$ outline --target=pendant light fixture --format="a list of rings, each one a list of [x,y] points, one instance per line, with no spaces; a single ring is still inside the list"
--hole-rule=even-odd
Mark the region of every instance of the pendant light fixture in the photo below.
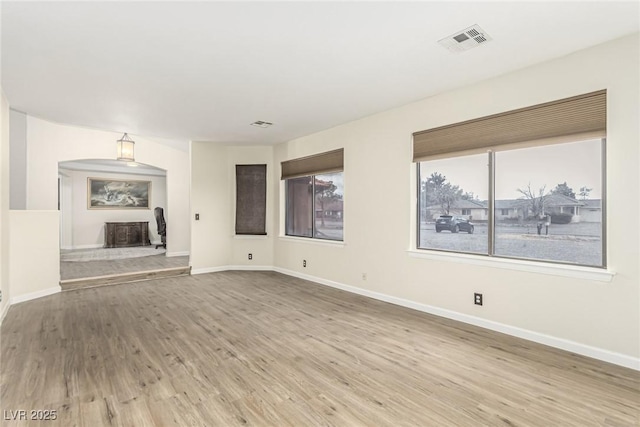
[[[135,161],[134,156],[134,147],[135,143],[125,132],[121,139],[117,140],[117,160],[128,161],[133,162]]]

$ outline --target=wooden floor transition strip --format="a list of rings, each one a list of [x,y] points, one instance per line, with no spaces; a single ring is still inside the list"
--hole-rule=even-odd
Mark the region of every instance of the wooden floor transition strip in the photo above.
[[[113,285],[151,280],[174,277],[185,276],[190,275],[191,267],[187,266],[184,267],[177,267],[128,273],[114,274],[85,278],[61,280],[60,284],[62,291],[76,290],[101,286]]]

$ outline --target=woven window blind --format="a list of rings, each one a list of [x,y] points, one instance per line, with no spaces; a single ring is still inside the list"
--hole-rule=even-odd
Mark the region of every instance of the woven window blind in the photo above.
[[[344,148],[335,150],[310,156],[300,158],[281,162],[282,171],[281,180],[304,176],[314,175],[324,173],[335,172],[342,171],[344,166]]]
[[[237,235],[266,235],[266,169],[267,165],[262,164],[256,165],[236,165],[236,220],[235,231]]]
[[[419,132],[413,133],[413,161],[416,162],[446,154],[476,152],[492,148],[504,148],[509,145],[535,141],[537,145],[551,144],[567,141],[567,137],[584,138],[601,138],[606,136],[606,90],[599,91],[489,116]]]

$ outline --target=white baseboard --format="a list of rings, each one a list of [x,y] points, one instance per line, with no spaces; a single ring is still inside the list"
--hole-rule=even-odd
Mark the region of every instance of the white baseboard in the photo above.
[[[191,269],[191,275],[194,275],[210,273],[228,271],[235,271],[239,270],[244,271],[274,271],[274,268],[271,266],[263,266],[241,265],[228,265],[230,266],[211,267],[207,268]]]
[[[32,300],[38,298],[50,295],[61,292],[61,288],[59,285],[53,287],[34,292],[29,293],[16,296],[11,298],[10,303],[12,305]]]
[[[424,304],[352,286],[278,267],[272,269],[277,272],[317,283],[386,302],[454,320],[528,340],[603,361],[640,371],[640,359],[603,349],[540,333],[461,313]]]
[[[191,271],[191,275],[197,275],[202,274],[220,272],[227,271],[230,269],[225,266],[220,266],[222,267],[216,267],[198,268],[196,269],[192,267]]]
[[[185,256],[189,256],[191,252],[187,251],[177,251],[175,252],[167,252],[166,251],[165,256],[170,257]]]
[[[230,265],[232,266],[228,266],[228,270],[253,271],[274,271],[274,268],[272,266],[260,265]]]

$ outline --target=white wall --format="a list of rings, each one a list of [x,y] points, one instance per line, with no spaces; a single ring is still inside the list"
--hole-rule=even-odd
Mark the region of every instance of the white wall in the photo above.
[[[60,168],[60,172],[63,176],[63,189],[70,185],[70,191],[62,191],[62,199],[61,212],[63,224],[63,235],[67,240],[70,233],[71,240],[61,245],[61,249],[76,249],[96,247],[102,247],[104,243],[104,222],[130,221],[148,221],[150,240],[155,243],[160,243],[154,212],[155,206],[164,208],[165,220],[170,214],[167,209],[166,177],[160,176],[121,174],[93,171],[75,171]],[[87,186],[89,177],[122,180],[136,180],[151,181],[150,209],[108,209],[100,210],[87,208]],[[71,197],[70,203],[65,199]]]
[[[226,147],[217,144],[201,142],[191,142],[191,209],[192,233],[190,257],[190,264],[194,270],[213,268],[230,264],[230,254],[231,236],[229,228],[230,218],[230,211],[228,203],[230,188],[228,180],[226,151]],[[196,222],[194,214],[199,214],[200,219]]]
[[[438,312],[511,331],[524,331],[523,335],[575,347],[587,355],[594,348],[594,354],[640,368],[640,253],[637,227],[628,228],[628,212],[638,212],[640,191],[638,168],[639,150],[639,44],[637,34],[561,58],[453,91],[279,145],[274,151],[276,166],[281,161],[341,147],[345,148],[345,245],[330,245],[279,237],[274,244],[275,266],[283,271],[314,277],[326,282],[354,287],[365,293],[400,300]],[[417,258],[407,251],[415,246],[416,171],[412,162],[412,133],[418,131],[598,90],[608,89],[608,250],[610,270],[617,273],[610,283],[555,274],[521,271],[467,263],[456,257],[445,260]],[[273,220],[273,228],[281,236],[284,194],[280,185],[276,200],[281,212]],[[472,302],[473,292],[483,292],[485,306],[475,306]],[[279,171],[272,168],[273,179],[278,179]],[[302,269],[302,259],[307,259],[308,267]],[[385,209],[379,209],[381,197]]]
[[[11,302],[13,304],[58,292],[60,291],[59,281],[60,277],[58,226],[59,220],[59,211],[31,210],[11,210],[10,215],[10,257],[9,261]]]
[[[272,178],[270,171],[273,171],[273,147],[227,147],[227,170],[230,187],[229,201],[230,211],[230,233],[234,236],[231,247],[231,265],[248,268],[253,268],[259,266],[273,266],[273,238],[275,229],[272,227],[274,214],[274,202],[275,186],[279,181]],[[235,236],[236,193],[235,168],[236,164],[267,164],[267,185],[266,228],[267,236]],[[252,253],[252,260],[248,260],[248,253]]]
[[[123,134],[58,124],[27,116],[27,210],[57,210],[57,190],[58,162],[74,160],[95,159],[116,159],[116,142]],[[167,223],[167,251],[169,255],[187,254],[190,247],[189,196],[189,154],[187,148],[183,151],[161,143],[162,140],[131,135],[135,142],[135,157],[137,162],[158,167],[167,171],[166,183],[167,189],[167,207],[165,216]]]
[[[60,170],[59,171],[58,177],[60,181],[60,235],[60,249],[74,249],[73,234],[73,177],[68,171]]]
[[[191,184],[192,232],[191,265],[195,273],[230,268],[258,268],[273,265],[273,207],[274,181],[271,174],[273,170],[273,154],[272,147],[234,147],[208,142],[191,142],[192,178]],[[235,164],[267,164],[267,236],[235,236]],[[194,219],[196,212],[201,216],[199,222]],[[253,261],[248,260],[248,253],[252,253]]]
[[[10,109],[10,209],[26,209],[26,204],[27,160],[26,156],[27,152],[26,129],[26,114]]]
[[[10,157],[9,150],[10,143],[9,138],[9,107],[8,102],[0,87],[0,289],[2,292],[2,301],[0,301],[0,323],[8,309],[11,296],[10,290],[9,271],[9,229],[10,231],[9,222],[10,193],[9,180],[9,161]]]

